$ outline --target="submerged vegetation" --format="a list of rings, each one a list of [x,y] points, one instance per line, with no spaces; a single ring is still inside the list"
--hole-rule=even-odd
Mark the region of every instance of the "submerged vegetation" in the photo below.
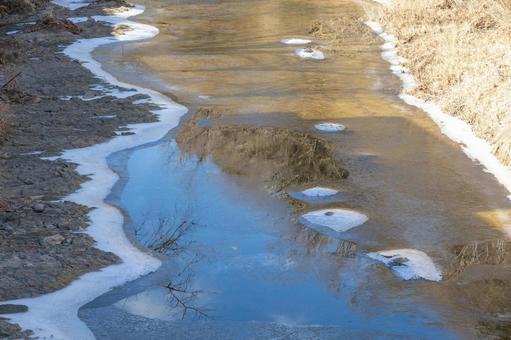
[[[476,1],[462,0],[394,0],[389,2],[389,6],[367,7],[369,18],[383,24],[386,31],[396,36],[399,40],[398,47],[400,55],[406,59],[405,65],[418,82],[418,87],[409,91],[414,95],[425,100],[432,100],[439,104],[444,111],[469,123],[476,134],[487,141],[492,145],[494,154],[506,165],[511,165],[511,117],[509,113],[511,84],[511,0],[480,0]]]

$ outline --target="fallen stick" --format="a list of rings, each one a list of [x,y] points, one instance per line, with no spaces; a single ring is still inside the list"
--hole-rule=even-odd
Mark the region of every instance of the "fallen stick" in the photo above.
[[[12,81],[16,79],[22,72],[18,72],[16,75],[11,78],[4,84],[0,87],[0,89],[2,89],[9,85]]]

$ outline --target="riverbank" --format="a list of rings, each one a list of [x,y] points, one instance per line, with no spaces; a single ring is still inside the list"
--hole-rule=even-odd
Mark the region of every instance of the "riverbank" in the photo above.
[[[434,1],[418,1],[395,0],[380,2],[382,6],[365,6],[369,19],[380,24],[385,32],[397,37],[396,46],[397,54],[403,58],[400,62],[415,80],[415,84],[406,86],[404,95],[416,97],[430,105],[434,103],[445,113],[467,124],[476,136],[487,142],[488,146],[471,138],[464,138],[463,126],[457,124],[456,131],[445,133],[467,145],[469,156],[478,160],[499,178],[500,182],[509,188],[509,173],[505,175],[505,167],[511,166],[511,117],[509,113],[510,101],[508,94],[511,88],[510,20],[511,16],[511,3],[507,1],[486,1],[469,2],[444,0]],[[503,165],[499,166],[490,159],[492,153]]]
[[[75,60],[62,53],[63,48],[80,39],[91,39],[110,35],[113,29],[110,25],[93,20],[92,16],[105,14],[104,8],[121,6],[126,3],[105,1],[93,3],[74,11],[42,1],[35,3],[19,1],[26,7],[7,8],[0,19],[1,58],[0,71],[0,84],[7,84],[0,90],[4,127],[0,149],[0,183],[2,204],[0,214],[0,259],[2,275],[0,282],[0,301],[33,297],[63,288],[82,275],[119,262],[119,257],[111,252],[99,250],[94,239],[85,232],[90,224],[91,207],[71,201],[68,196],[90,179],[89,172],[80,174],[77,170],[77,163],[54,157],[66,149],[81,148],[107,141],[115,136],[133,134],[126,125],[155,121],[155,116],[150,110],[155,106],[133,102],[148,98],[105,83]],[[13,338],[27,337],[31,333],[0,319],[0,337]],[[2,309],[2,315],[22,311],[27,307],[11,307]],[[31,279],[36,272],[38,279]],[[124,92],[131,95],[128,99]]]

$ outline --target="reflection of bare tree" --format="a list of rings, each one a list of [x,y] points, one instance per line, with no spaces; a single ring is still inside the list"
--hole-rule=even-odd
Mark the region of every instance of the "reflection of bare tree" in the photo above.
[[[135,228],[135,236],[139,239],[150,249],[159,253],[171,256],[177,256],[188,248],[193,241],[186,241],[185,238],[195,227],[199,225],[192,217],[191,209],[179,209],[176,207],[170,217],[159,217],[154,225],[152,225],[154,220],[150,218],[150,213],[143,217],[143,222]]]
[[[136,236],[144,239],[145,245],[152,250],[164,255],[176,257],[179,256],[180,262],[183,262],[181,270],[167,283],[163,285],[169,291],[169,301],[172,308],[182,309],[182,319],[187,315],[188,311],[194,312],[196,316],[203,317],[208,317],[206,308],[195,304],[200,295],[207,292],[200,289],[194,289],[193,284],[194,274],[191,268],[200,262],[201,258],[198,254],[190,254],[190,247],[194,241],[186,240],[189,233],[199,224],[193,220],[192,216],[191,209],[179,209],[176,207],[170,217],[160,217],[152,226],[150,215],[149,213],[143,218],[144,222],[138,226],[135,231]]]
[[[167,218],[160,218],[157,227],[146,245],[151,249],[159,253],[166,254],[178,255],[185,250],[190,241],[183,243],[182,240],[185,236],[193,227],[197,226],[197,223],[192,220],[184,219],[180,221],[170,220]]]
[[[208,310],[204,307],[196,305],[195,302],[201,294],[207,293],[203,290],[199,289],[193,289],[192,286],[194,275],[191,270],[192,266],[196,264],[200,261],[200,257],[196,255],[193,258],[189,259],[182,269],[169,283],[165,285],[169,293],[171,306],[174,308],[178,308],[182,309],[182,319],[184,319],[188,311],[194,312],[196,316],[208,318]]]

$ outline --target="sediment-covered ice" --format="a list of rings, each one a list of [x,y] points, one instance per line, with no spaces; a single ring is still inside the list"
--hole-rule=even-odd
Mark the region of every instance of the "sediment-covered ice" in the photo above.
[[[295,51],[296,55],[302,58],[306,59],[310,59],[321,60],[325,59],[323,52],[316,49],[310,48],[300,48],[302,49],[298,49]]]
[[[322,187],[313,187],[300,192],[304,195],[308,197],[326,197],[335,195],[339,192],[338,191],[334,189]]]
[[[393,271],[396,275],[405,280],[412,280],[421,279],[433,281],[440,281],[442,278],[442,273],[435,265],[431,258],[425,253],[421,251],[413,249],[399,249],[395,250],[389,250],[376,252],[367,254],[369,257],[383,263]]]
[[[417,107],[427,113],[430,117],[440,128],[442,132],[452,140],[459,143],[464,153],[471,159],[480,163],[489,173],[493,174],[500,183],[511,193],[511,168],[507,167],[496,158],[492,151],[492,146],[486,141],[476,136],[472,130],[470,125],[460,119],[444,113],[436,103],[429,101],[425,101],[414,96],[407,94],[407,90],[412,89],[417,86],[416,82],[414,78],[403,65],[404,59],[397,54],[396,46],[398,41],[396,37],[385,32],[379,23],[372,21],[367,21],[366,24],[386,42],[382,47],[382,57],[391,64],[391,71],[403,81],[403,90],[399,96],[405,103]],[[511,225],[505,221],[508,226],[505,230],[508,235],[511,235]],[[392,1],[377,1],[387,6]],[[511,200],[511,194],[507,197]]]
[[[307,39],[295,38],[291,38],[289,39],[285,39],[281,40],[281,43],[289,45],[304,45],[309,44],[313,41]]]
[[[315,128],[318,130],[326,132],[340,132],[344,130],[345,130],[345,126],[341,124],[335,123],[320,123],[315,125]]]
[[[312,211],[301,216],[301,222],[312,227],[327,227],[338,232],[343,232],[363,224],[368,220],[367,216],[356,211],[345,209],[322,209],[324,210]]]
[[[122,92],[105,89],[108,94],[120,97],[128,92],[147,96],[160,108],[152,112],[160,118],[157,123],[134,124],[127,126],[134,134],[114,138],[104,143],[79,149],[66,150],[61,157],[77,164],[78,173],[89,176],[90,180],[84,183],[78,191],[64,199],[93,208],[89,214],[90,226],[84,231],[93,237],[99,249],[112,252],[121,257],[122,263],[110,266],[99,271],[85,274],[61,290],[33,298],[15,300],[8,303],[24,304],[29,307],[29,312],[9,315],[13,322],[18,323],[25,329],[32,329],[37,337],[57,339],[94,339],[93,334],[77,316],[78,309],[89,301],[115,287],[155,270],[161,265],[160,261],[134,247],[123,232],[123,215],[117,208],[104,202],[119,177],[108,167],[107,158],[112,153],[158,140],[164,136],[169,130],[177,125],[181,116],[186,113],[187,109],[158,92],[119,81],[112,75],[103,70],[101,65],[91,55],[92,51],[99,46],[119,41],[132,41],[151,38],[158,34],[158,30],[154,27],[129,21],[125,18],[142,13],[144,7],[136,6],[121,13],[110,16],[97,16],[94,20],[110,22],[114,25],[126,25],[133,28],[121,35],[89,39],[81,39],[68,46],[64,51],[66,55],[78,61],[102,81],[116,87],[130,89]],[[88,4],[58,0],[58,4],[72,9]]]

